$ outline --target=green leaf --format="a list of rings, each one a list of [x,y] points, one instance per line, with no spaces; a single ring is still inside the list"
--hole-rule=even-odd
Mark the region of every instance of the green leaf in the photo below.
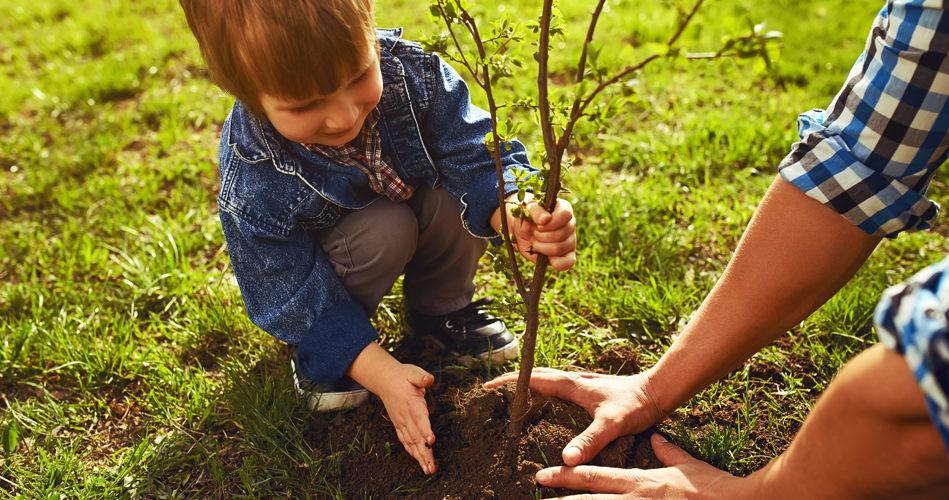
[[[516,122],[511,125],[509,133],[512,137],[511,136],[511,140],[518,134],[521,128],[521,124],[520,122]]]
[[[767,72],[767,64],[764,58],[756,58],[753,64],[753,68],[756,74],[763,74]]]
[[[493,153],[494,151],[494,133],[495,132],[491,131],[486,134],[484,141],[484,143],[488,150]]]
[[[11,423],[5,429],[1,437],[3,450],[8,454],[14,453],[18,443],[18,432],[15,424]]]

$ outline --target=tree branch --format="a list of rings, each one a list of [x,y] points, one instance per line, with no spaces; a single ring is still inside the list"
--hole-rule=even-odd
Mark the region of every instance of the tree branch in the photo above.
[[[606,0],[599,0],[599,1],[592,15],[591,20],[580,56],[576,78],[576,83],[579,83],[583,80],[585,72],[585,65],[589,44],[591,43],[598,19],[601,13]]]

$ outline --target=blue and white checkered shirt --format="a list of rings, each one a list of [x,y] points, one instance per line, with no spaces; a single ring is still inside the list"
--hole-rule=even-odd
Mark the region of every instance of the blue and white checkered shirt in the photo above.
[[[926,395],[926,401],[931,420],[940,433],[945,446],[949,449],[949,315],[949,258],[935,265],[928,267],[911,278],[905,283],[886,290],[876,310],[874,320],[877,334],[884,345],[904,356],[914,376]]]
[[[779,166],[780,175],[808,195],[836,211],[868,234],[893,237],[900,232],[930,228],[940,208],[924,194],[937,168],[946,160],[949,141],[949,18],[941,0],[914,0],[909,1],[889,1],[876,18],[864,52],[857,60],[843,88],[827,110],[813,110],[799,116],[798,128],[801,139]]]

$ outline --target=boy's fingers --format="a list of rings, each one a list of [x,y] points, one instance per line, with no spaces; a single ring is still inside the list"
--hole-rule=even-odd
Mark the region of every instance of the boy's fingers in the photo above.
[[[570,252],[562,256],[549,257],[550,266],[556,270],[561,272],[568,270],[572,268],[576,261],[576,252]]]
[[[434,381],[434,376],[430,374],[423,369],[413,365],[411,365],[411,373],[407,376],[410,383],[419,388],[423,388],[431,386]]]
[[[425,474],[431,474],[435,472],[435,467],[433,455],[431,449],[422,444],[417,444],[410,446],[406,446],[407,451],[416,459]]]
[[[541,241],[536,237],[532,245],[535,252],[544,254],[550,256],[559,256],[564,255],[576,249],[575,235],[571,235],[564,240],[552,242]]]
[[[549,224],[551,220],[551,214],[546,211],[540,203],[535,202],[533,203],[528,203],[527,208],[529,213],[534,224],[540,225]]]
[[[434,443],[435,436],[432,432],[427,408],[424,408],[422,414],[417,415],[414,422],[416,434],[422,441],[430,445]]]
[[[537,224],[542,226],[541,231],[550,231],[567,226],[575,226],[575,220],[571,205],[566,201],[562,199],[558,199],[556,207],[550,217],[546,222]]]
[[[536,229],[530,235],[534,242],[551,243],[560,243],[564,242],[569,243],[575,236],[575,229],[569,226],[551,230],[543,230],[540,226],[535,226]]]

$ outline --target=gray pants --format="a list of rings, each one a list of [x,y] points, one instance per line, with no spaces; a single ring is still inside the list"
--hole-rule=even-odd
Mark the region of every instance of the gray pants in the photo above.
[[[469,305],[474,294],[474,277],[481,256],[487,248],[487,241],[473,236],[462,226],[459,203],[444,190],[418,186],[410,199],[398,204],[383,197],[363,209],[346,211],[336,225],[318,233],[321,245],[332,267],[353,300],[363,306],[369,316],[373,315],[378,305],[400,275],[404,273],[403,290],[407,305],[424,314],[439,315],[453,312]]]

